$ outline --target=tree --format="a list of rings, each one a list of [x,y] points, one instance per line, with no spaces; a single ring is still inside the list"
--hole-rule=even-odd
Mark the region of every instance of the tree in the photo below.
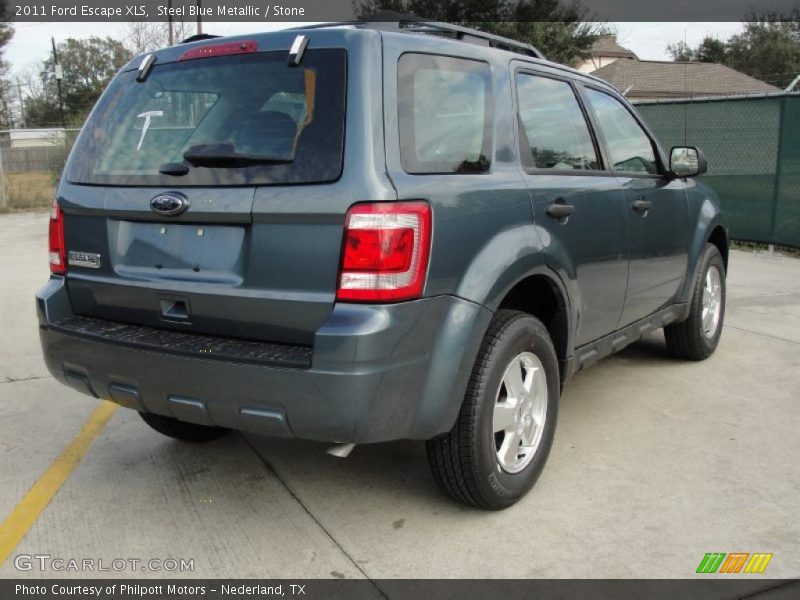
[[[732,36],[727,42],[726,64],[743,72],[779,87],[786,87],[800,72],[800,33],[796,29],[797,24],[762,21],[747,23],[743,33]]]
[[[688,61],[725,63],[727,50],[726,43],[707,35],[695,50],[683,41],[667,45],[667,53],[671,56],[673,61],[683,62]]]
[[[681,42],[667,46],[667,51],[674,60],[690,60],[720,63],[779,87],[786,87],[800,72],[800,0],[793,9],[785,14],[776,12],[750,13],[743,24],[743,31],[723,41],[707,37],[694,49]]]
[[[127,24],[124,42],[125,46],[135,55],[155,50],[169,45],[169,23],[136,21]],[[190,35],[190,27],[185,21],[174,20],[172,24],[173,32],[173,44],[178,43]]]
[[[0,2],[0,127],[9,128],[13,126],[13,106],[8,63],[4,60],[3,55],[6,46],[12,38],[14,31],[12,26],[8,21],[7,16],[9,5],[4,2]]]
[[[27,92],[24,102],[24,111],[23,120],[26,127],[34,127],[55,126],[61,124],[57,97],[55,90],[46,85],[43,79],[43,67],[41,62],[37,63],[30,63],[16,72],[17,77],[20,81],[21,87]]]
[[[91,37],[87,39],[69,38],[57,45],[58,58],[63,71],[62,88],[65,121],[69,125],[80,125],[100,95],[116,72],[131,58],[131,53],[120,41],[109,38]],[[41,88],[38,94],[32,94],[26,101],[26,121],[39,126],[51,126],[60,123],[60,111],[58,105],[57,88],[53,58],[51,57],[41,63]]]
[[[0,128],[5,129],[12,128],[15,122],[14,119],[15,112],[13,92],[9,76],[7,63],[0,58]]]
[[[695,59],[695,52],[685,41],[680,41],[673,44],[668,44],[666,50],[671,57],[673,61],[680,62],[691,61]]]
[[[57,100],[43,96],[29,96],[25,101],[25,118],[27,127],[57,127],[61,125],[61,119],[60,112]]]
[[[701,62],[724,63],[727,51],[725,43],[718,39],[706,36],[698,47],[695,53],[695,59]]]
[[[431,20],[464,25],[532,44],[544,53],[548,59],[567,64],[572,64],[590,55],[592,45],[601,36],[609,33],[608,28],[591,20],[591,15],[578,1],[546,0],[464,0],[456,2],[441,0],[359,0],[355,2],[356,17],[360,19],[369,19],[383,9]]]

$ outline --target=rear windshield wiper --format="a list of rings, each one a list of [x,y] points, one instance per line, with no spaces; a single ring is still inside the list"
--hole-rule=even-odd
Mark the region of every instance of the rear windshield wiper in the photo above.
[[[243,167],[256,164],[283,164],[293,162],[293,157],[264,155],[237,152],[232,144],[202,144],[189,147],[182,157],[192,165],[200,167]]]

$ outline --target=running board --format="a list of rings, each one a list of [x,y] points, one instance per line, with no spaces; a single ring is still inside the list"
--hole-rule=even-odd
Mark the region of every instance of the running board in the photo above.
[[[689,303],[682,303],[673,305],[661,310],[646,318],[633,323],[600,339],[577,348],[572,356],[566,360],[564,380],[600,360],[619,351],[650,333],[669,324],[686,320],[690,309]]]

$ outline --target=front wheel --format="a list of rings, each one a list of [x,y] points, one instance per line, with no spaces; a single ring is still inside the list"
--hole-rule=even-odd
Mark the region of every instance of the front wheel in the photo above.
[[[690,313],[686,321],[666,326],[664,332],[667,346],[671,353],[680,358],[697,361],[707,359],[715,350],[721,337],[726,305],[726,274],[724,262],[718,248],[712,244],[707,244],[698,262],[697,274],[690,303]]]
[[[538,319],[523,312],[500,310],[495,316],[483,341],[456,424],[450,432],[427,442],[427,453],[434,479],[444,492],[459,502],[480,508],[496,510],[505,508],[517,502],[533,485],[543,469],[553,441],[560,389],[557,357],[547,330]]]

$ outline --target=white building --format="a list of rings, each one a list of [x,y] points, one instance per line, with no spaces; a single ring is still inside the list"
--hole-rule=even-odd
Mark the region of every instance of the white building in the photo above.
[[[607,35],[597,39],[591,49],[591,56],[579,63],[576,68],[582,72],[589,73],[595,70],[608,65],[620,59],[629,59],[638,60],[637,55],[625,48],[617,44],[616,35]]]
[[[66,138],[65,129],[55,128],[53,129],[22,129],[9,131],[10,144],[10,148],[54,147],[61,147],[65,146]]]

